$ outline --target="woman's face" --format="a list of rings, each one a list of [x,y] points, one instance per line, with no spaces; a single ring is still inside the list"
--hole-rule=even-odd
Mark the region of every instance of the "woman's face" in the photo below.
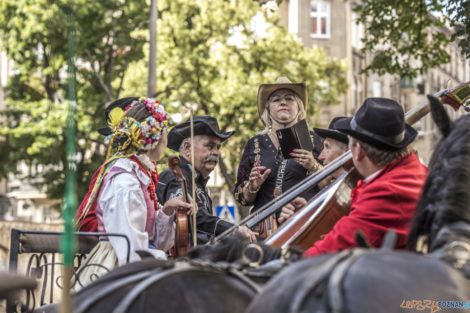
[[[159,141],[154,143],[155,146],[149,151],[149,158],[153,161],[159,161],[162,157],[168,141],[168,132],[165,132]]]
[[[294,96],[294,92],[288,89],[279,89],[274,92],[270,97],[269,104],[269,111],[271,119],[275,122],[279,124],[289,124],[287,125],[293,124],[297,121],[299,110],[298,104]]]

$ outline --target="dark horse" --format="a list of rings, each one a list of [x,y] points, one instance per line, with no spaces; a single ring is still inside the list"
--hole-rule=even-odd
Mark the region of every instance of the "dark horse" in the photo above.
[[[429,254],[424,256],[415,252],[393,251],[389,247],[393,247],[393,233],[389,233],[381,250],[373,250],[360,248],[298,261],[285,269],[266,284],[261,294],[257,296],[248,309],[247,313],[264,312],[395,312],[409,309],[435,312],[453,305],[452,312],[468,312],[470,296],[470,194],[467,190],[470,182],[470,116],[463,116],[453,124],[437,99],[430,97],[433,117],[440,128],[444,137],[435,150],[430,166],[430,172],[414,219],[409,241],[409,247],[424,252],[428,249]]]
[[[75,296],[75,306],[74,313],[94,313],[111,312],[115,313],[134,312],[138,313],[151,312],[173,313],[178,312],[198,313],[209,312],[232,313],[244,311],[254,296],[260,292],[259,286],[236,269],[228,264],[217,264],[200,260],[184,261],[166,261],[156,260],[151,257],[146,257],[142,260],[119,267],[104,275],[83,288]],[[59,313],[59,308],[56,303],[45,307],[37,308],[35,312]]]
[[[258,286],[234,268],[228,265],[224,266],[202,261],[159,261],[152,258],[146,258],[142,261],[133,263],[116,269],[77,292],[75,313],[108,312],[172,312],[187,312],[191,313],[204,312],[243,312],[253,298],[260,290]]]

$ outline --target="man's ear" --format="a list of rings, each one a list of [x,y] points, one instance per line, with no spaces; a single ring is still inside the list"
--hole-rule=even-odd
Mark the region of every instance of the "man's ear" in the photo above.
[[[183,144],[183,156],[188,159],[190,159],[191,155],[191,145],[189,141],[185,141]]]
[[[355,148],[357,153],[356,154],[356,159],[359,161],[366,157],[365,151],[364,150],[359,142],[355,142]]]

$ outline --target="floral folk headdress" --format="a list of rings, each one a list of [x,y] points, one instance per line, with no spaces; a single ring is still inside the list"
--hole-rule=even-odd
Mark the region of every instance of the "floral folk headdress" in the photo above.
[[[109,149],[115,149],[119,152],[127,155],[142,151],[147,151],[151,149],[153,143],[159,141],[164,133],[168,131],[168,114],[163,106],[157,100],[143,97],[138,100],[131,103],[123,110],[118,107],[114,108],[110,113],[109,118],[110,120],[109,124],[113,132],[105,139],[110,141]],[[144,121],[140,122],[131,117],[124,115],[127,111],[137,104],[144,104],[150,114]],[[115,138],[124,135],[127,139],[123,142],[115,143]],[[109,150],[108,155],[111,154]]]
[[[109,114],[109,125],[112,130],[111,134],[105,138],[105,141],[109,141],[109,145],[106,160],[100,169],[98,176],[85,205],[82,211],[76,220],[76,225],[80,225],[83,220],[91,208],[98,194],[104,178],[116,161],[120,158],[131,157],[138,152],[150,150],[153,143],[158,142],[168,129],[168,120],[169,116],[162,105],[156,100],[142,97],[128,105],[124,110],[119,107],[112,109]],[[134,106],[143,103],[150,114],[142,123],[131,117],[126,116],[126,112]],[[124,141],[115,139],[122,136],[125,140]]]

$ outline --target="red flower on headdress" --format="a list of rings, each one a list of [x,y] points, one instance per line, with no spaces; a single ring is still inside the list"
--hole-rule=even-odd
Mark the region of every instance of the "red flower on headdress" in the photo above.
[[[155,112],[153,115],[153,116],[157,121],[161,122],[162,116],[159,112]]]

